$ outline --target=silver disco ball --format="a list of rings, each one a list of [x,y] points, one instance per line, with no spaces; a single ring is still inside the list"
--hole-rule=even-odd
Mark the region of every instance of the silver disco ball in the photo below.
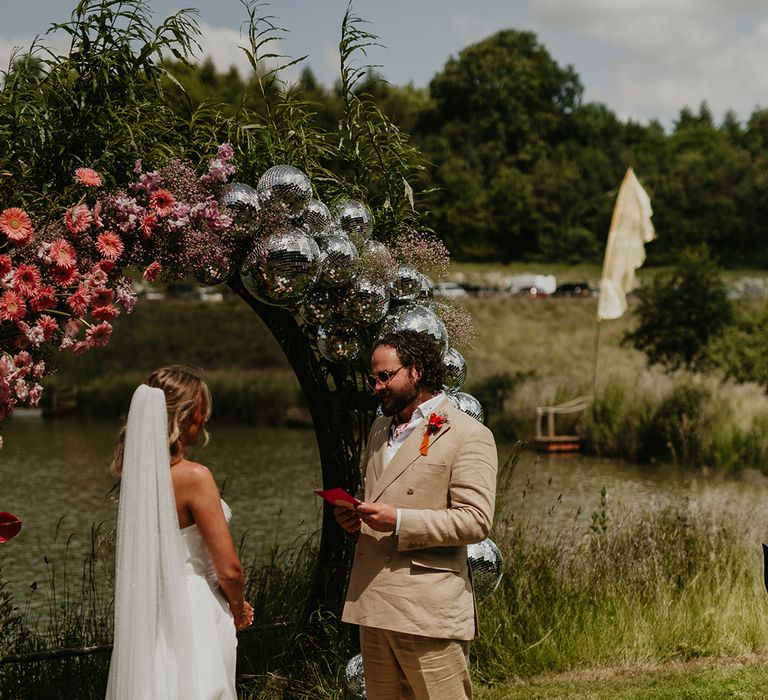
[[[445,369],[444,383],[447,388],[459,392],[463,386],[467,376],[467,366],[464,358],[459,351],[451,347],[446,352],[443,357],[443,362]]]
[[[272,235],[258,245],[245,261],[240,272],[243,283],[248,291],[263,302],[274,305],[291,306],[298,303],[319,278],[321,259],[320,251],[316,242],[301,229],[295,228],[285,232]]]
[[[484,424],[484,411],[479,401],[473,396],[467,393],[459,391],[460,392],[448,392],[447,395],[452,404],[458,409],[469,415]]]
[[[332,220],[331,214],[327,206],[322,202],[316,199],[311,198],[306,205],[302,212],[301,217],[304,225],[308,232],[313,236],[317,236],[324,235],[329,232],[329,228]]]
[[[393,300],[399,302],[410,301],[414,301],[417,297],[422,287],[422,281],[424,276],[414,267],[410,265],[400,265],[397,269],[395,278],[392,284],[391,288]]]
[[[362,325],[369,325],[381,321],[386,315],[389,308],[389,292],[385,286],[362,275],[355,279],[349,290],[343,313],[346,318],[355,323]]]
[[[422,274],[421,277],[421,283],[419,291],[416,297],[416,301],[430,301],[433,297],[433,285],[430,279],[426,275]]]
[[[260,208],[260,199],[256,190],[247,184],[235,182],[226,185],[221,196],[221,203],[229,207],[240,210],[249,210],[256,213]]]
[[[332,291],[318,287],[313,287],[305,296],[301,304],[300,310],[300,314],[304,323],[315,326],[322,325],[326,323],[337,313],[339,305],[335,295]]]
[[[225,283],[228,279],[232,271],[232,266],[230,262],[224,255],[212,257],[200,264],[196,272],[196,276],[199,282],[205,285],[214,286]]]
[[[363,349],[359,329],[351,324],[332,323],[325,326],[320,326],[317,330],[317,344],[318,350],[323,358],[330,362],[341,364],[346,364],[355,360],[361,355]]]
[[[287,165],[276,165],[265,171],[259,180],[257,187],[257,191],[264,206],[270,206],[277,203],[284,204],[292,214],[299,214],[304,208],[312,197],[312,189],[310,180],[304,172],[297,168]]]
[[[347,687],[350,692],[356,696],[362,698],[366,698],[365,683],[362,656],[360,653],[348,660],[345,670],[345,678]]]
[[[502,556],[496,544],[489,538],[478,543],[467,545],[467,551],[468,563],[470,570],[475,597],[478,602],[490,596],[497,589],[502,577]]]
[[[448,349],[448,336],[446,328],[441,319],[431,310],[420,304],[410,302],[395,308],[391,308],[390,312],[384,320],[378,334],[379,337],[391,332],[406,330],[412,330],[427,333],[435,339],[442,355]]]
[[[348,235],[355,235],[366,237],[370,235],[372,228],[372,217],[369,209],[365,204],[357,200],[350,199],[337,202],[332,209],[333,221]]]
[[[357,248],[345,235],[329,235],[318,238],[318,243],[322,258],[322,267],[320,275],[320,283],[329,287],[338,287],[349,283],[355,275],[359,258]]]
[[[363,244],[362,252],[367,255],[386,257],[391,258],[391,255],[386,245],[378,241],[371,239],[366,239]]]

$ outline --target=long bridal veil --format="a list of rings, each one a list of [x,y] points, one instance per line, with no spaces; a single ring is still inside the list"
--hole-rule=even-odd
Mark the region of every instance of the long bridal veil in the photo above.
[[[198,697],[190,605],[185,580],[183,547],[171,481],[166,406],[163,390],[140,385],[134,393],[127,422],[117,529],[114,642],[106,698],[110,700],[148,700]]]

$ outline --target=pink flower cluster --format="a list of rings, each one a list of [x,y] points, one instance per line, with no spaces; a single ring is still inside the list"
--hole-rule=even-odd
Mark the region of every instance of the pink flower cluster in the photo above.
[[[111,322],[123,311],[130,313],[137,299],[132,280],[123,273],[127,267],[139,265],[145,280],[152,282],[164,271],[179,278],[197,274],[208,264],[226,268],[235,243],[227,237],[233,220],[218,207],[218,196],[234,168],[230,163],[233,153],[230,144],[223,144],[201,177],[187,164],[174,159],[157,171],[143,173],[140,161],[136,166],[137,181],[125,189],[104,193],[102,175],[90,168],[77,168],[73,179],[85,189],[82,199],[64,211],[59,219],[36,231],[30,216],[22,208],[12,207],[0,212],[0,422],[19,404],[37,405],[42,389],[39,381],[48,370],[46,362],[51,347],[79,354],[108,345],[112,330]]]

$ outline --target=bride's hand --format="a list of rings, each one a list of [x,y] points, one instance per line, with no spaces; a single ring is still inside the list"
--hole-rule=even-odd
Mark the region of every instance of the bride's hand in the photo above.
[[[239,630],[245,629],[253,624],[254,616],[254,612],[252,607],[246,600],[242,607],[237,610],[233,610],[234,621],[236,629]]]

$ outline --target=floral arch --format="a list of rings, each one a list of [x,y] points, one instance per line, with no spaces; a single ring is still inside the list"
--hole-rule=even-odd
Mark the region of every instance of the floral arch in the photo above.
[[[311,111],[288,90],[279,91],[275,71],[260,73],[260,53],[276,28],[256,15],[256,3],[248,3],[250,50],[264,107],[261,115],[245,111],[228,120],[199,108],[187,122],[182,136],[174,136],[179,116],[168,112],[164,70],[151,59],[157,51],[186,49],[195,33],[182,12],[153,29],[140,0],[80,3],[66,29],[73,37],[69,55],[50,58],[39,76],[23,61],[6,74],[0,101],[0,130],[9,127],[9,104],[24,98],[37,99],[40,113],[61,115],[62,90],[79,99],[90,89],[102,97],[125,89],[126,74],[135,82],[117,107],[103,101],[81,128],[90,129],[96,144],[66,134],[59,171],[36,179],[18,164],[19,153],[42,158],[51,138],[39,143],[33,131],[14,132],[16,153],[0,153],[0,166],[18,170],[22,194],[13,202],[14,191],[0,178],[0,373],[0,421],[19,404],[36,404],[42,392],[41,379],[52,369],[57,351],[82,354],[109,343],[113,319],[136,304],[133,277],[148,281],[194,278],[205,284],[228,284],[264,321],[284,350],[304,392],[318,440],[324,487],[357,488],[360,454],[377,405],[365,382],[372,340],[387,330],[410,328],[431,333],[442,346],[454,402],[480,419],[483,410],[474,398],[460,391],[467,367],[457,347],[470,342],[471,324],[464,310],[432,300],[430,279],[447,272],[448,250],[421,223],[412,185],[421,164],[407,140],[375,106],[353,91],[367,67],[351,67],[351,57],[376,38],[358,28],[359,20],[348,11],[342,29],[342,85],[345,107],[340,139],[311,129]],[[319,555],[305,617],[319,609],[338,610],[351,560],[351,550],[326,507]],[[114,43],[125,48],[124,65],[103,65],[105,48]],[[142,125],[117,123],[111,109],[128,110],[150,121]],[[127,27],[101,21],[124,6],[132,8]],[[141,133],[153,167],[142,164]],[[219,133],[230,137],[215,150],[210,145]],[[136,46],[137,34],[146,41],[144,50]],[[191,133],[193,145],[181,143]],[[261,130],[250,128],[258,118]]]

